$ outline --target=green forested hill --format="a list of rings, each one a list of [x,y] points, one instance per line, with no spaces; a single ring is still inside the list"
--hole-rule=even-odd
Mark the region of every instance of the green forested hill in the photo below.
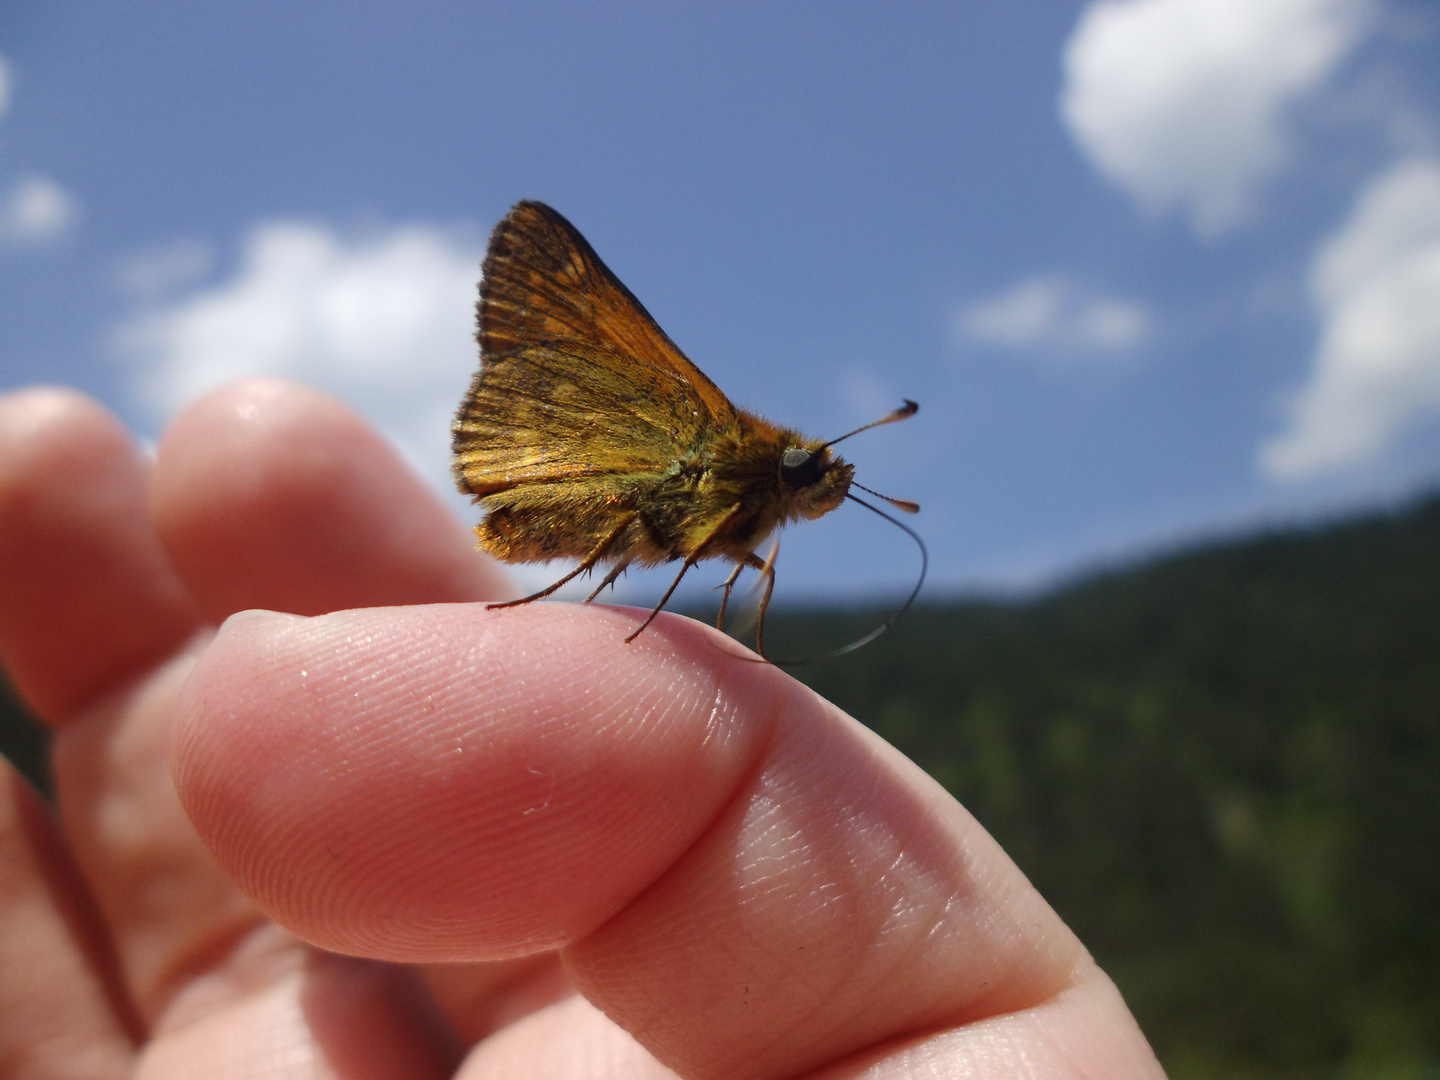
[[[1440,1077],[1440,498],[1394,514],[1218,544],[1086,580],[1027,603],[965,603],[918,610],[873,645],[833,662],[795,669],[796,674],[881,733],[943,782],[1000,840],[1116,979],[1174,1077]],[[876,623],[874,613],[846,616],[844,633],[816,613],[797,615],[771,621],[777,655],[803,655],[804,639],[842,640]]]
[[[841,660],[794,669],[796,674],[888,738],[943,782],[995,834],[1116,979],[1173,1077],[1440,1079],[1440,497],[1396,513],[1216,544],[1091,578],[1025,603],[964,602],[918,608],[879,641]],[[802,655],[863,634],[887,613],[772,613],[766,633],[775,655]]]

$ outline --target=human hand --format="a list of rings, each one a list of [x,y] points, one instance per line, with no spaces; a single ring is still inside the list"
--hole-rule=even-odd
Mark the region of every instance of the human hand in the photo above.
[[[630,646],[622,640],[643,612],[550,603],[492,612],[476,601],[513,595],[493,564],[471,550],[470,535],[357,417],[329,399],[287,384],[250,382],[214,394],[175,421],[151,465],[112,416],[67,391],[31,391],[0,398],[0,658],[31,705],[54,726],[59,827],[12,774],[0,814],[0,1074],[32,1077],[657,1077],[1158,1077],[1162,1073],[1112,985],[993,841],[942,789],[877,737],[774,668],[746,661],[738,645],[695,623],[664,615]]]

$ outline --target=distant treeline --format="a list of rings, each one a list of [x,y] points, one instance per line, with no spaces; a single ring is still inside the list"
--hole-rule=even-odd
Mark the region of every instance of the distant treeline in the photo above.
[[[1440,1080],[1440,497],[1398,512],[1212,545],[1085,580],[1026,603],[965,602],[917,607],[887,636],[841,660],[794,669],[794,674],[883,735],[945,784],[1001,842],[1118,983],[1174,1080],[1211,1078]],[[863,634],[888,612],[793,611],[770,614],[766,640],[775,655],[804,655]],[[12,701],[0,717],[0,745],[35,768],[37,744],[18,733]]]
[[[1440,497],[1399,512],[1221,543],[1088,579],[1027,603],[963,603],[915,610],[884,638],[842,660],[794,669],[795,675],[869,725],[943,782],[1000,841],[1116,980],[1174,1080],[1196,1077],[1440,1079]],[[808,645],[859,636],[885,613],[771,615],[766,636],[776,655],[803,655]]]

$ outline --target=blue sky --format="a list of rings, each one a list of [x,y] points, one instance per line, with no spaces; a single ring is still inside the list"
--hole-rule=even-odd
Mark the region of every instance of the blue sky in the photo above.
[[[0,387],[63,381],[95,394],[152,437],[179,405],[225,380],[256,371],[288,375],[333,391],[370,415],[437,486],[447,485],[448,420],[476,365],[470,334],[474,282],[488,229],[517,198],[542,198],[568,215],[683,349],[741,405],[821,437],[841,433],[914,397],[921,414],[846,444],[862,484],[924,504],[917,525],[932,549],[932,594],[1032,585],[1195,538],[1387,502],[1440,481],[1440,11],[1421,0],[1109,0],[1098,2],[604,4],[72,3],[6,0],[0,29]],[[778,598],[856,595],[900,587],[915,571],[914,551],[902,536],[853,506],[785,534]]]

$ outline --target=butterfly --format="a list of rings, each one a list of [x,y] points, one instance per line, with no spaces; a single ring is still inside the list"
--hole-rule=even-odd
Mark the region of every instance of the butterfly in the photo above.
[[[480,549],[511,564],[573,558],[579,565],[549,587],[521,599],[489,606],[503,608],[540,600],[577,576],[603,565],[609,570],[587,599],[592,601],[630,566],[683,563],[658,605],[625,641],[632,642],[662,610],[689,569],[704,559],[724,558],[735,565],[724,584],[717,625],[722,628],[732,589],[746,566],[761,572],[765,582],[757,630],[757,648],[763,657],[764,613],[774,586],[773,559],[762,559],[755,550],[780,525],[826,515],[848,497],[882,513],[849,492],[855,486],[912,514],[919,505],[879,495],[853,482],[853,466],[831,453],[836,440],[815,440],[738,408],[684,355],[569,221],[541,202],[521,201],[494,229],[484,261],[477,312],[481,364],[453,422],[452,463],[456,484],[487,511],[476,530]],[[913,416],[919,406],[907,400],[900,409],[848,435]]]

